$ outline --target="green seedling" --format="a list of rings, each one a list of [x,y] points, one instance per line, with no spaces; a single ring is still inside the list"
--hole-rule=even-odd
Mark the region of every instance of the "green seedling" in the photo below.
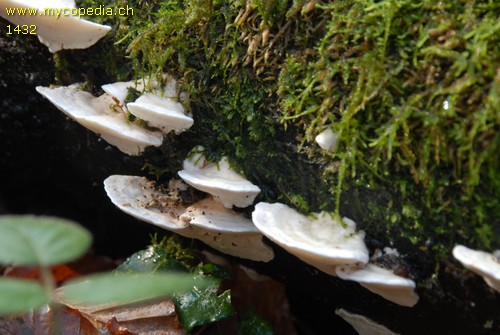
[[[0,278],[0,315],[6,315],[28,311],[56,301],[55,294],[55,282],[49,266],[74,260],[83,255],[91,244],[92,238],[90,233],[76,223],[66,220],[50,217],[22,216],[2,216],[0,220],[0,263],[7,264],[29,266],[39,266],[41,270],[41,283],[34,281],[6,278]],[[210,285],[211,281],[205,278],[194,279],[190,274],[170,273],[121,274],[107,273],[105,274],[93,275],[70,282],[63,286],[58,300],[69,301],[74,303],[91,305],[108,303],[123,304],[158,298],[191,290],[195,287],[204,288]]]

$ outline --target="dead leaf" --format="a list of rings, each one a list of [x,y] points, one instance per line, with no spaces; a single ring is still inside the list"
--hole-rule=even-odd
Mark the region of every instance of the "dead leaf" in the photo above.
[[[60,285],[68,280],[77,278],[83,275],[110,270],[114,269],[116,265],[110,258],[106,257],[89,255],[86,255],[77,260],[66,264],[52,266],[51,269],[54,279],[57,285]],[[7,277],[40,280],[40,268],[35,266],[10,266],[5,269],[3,275]]]
[[[175,306],[172,300],[166,300],[154,301],[117,306],[112,304],[95,306],[78,305],[73,303],[69,303],[59,300],[65,305],[80,312],[82,316],[92,324],[95,329],[107,329],[112,326],[113,331],[117,331],[116,335],[138,334],[145,335],[185,335],[185,330],[179,321],[175,310]],[[61,295],[57,295],[59,299]]]
[[[74,335],[98,335],[98,331],[84,318],[80,314],[65,308],[62,306],[55,311],[47,305],[38,310],[17,315],[0,318],[0,335],[22,335],[26,334],[39,335],[55,334]],[[56,321],[57,314],[57,323]]]
[[[296,335],[297,333],[295,329],[284,285],[281,283],[268,277],[263,276],[248,268],[241,266],[233,267],[233,275],[229,284],[232,292],[232,302],[240,315],[242,316],[251,311],[265,320],[271,325],[275,335]]]
[[[120,325],[120,324],[114,316],[112,319],[108,321],[105,325],[105,327],[109,332],[112,335],[135,335],[129,331],[124,327]]]

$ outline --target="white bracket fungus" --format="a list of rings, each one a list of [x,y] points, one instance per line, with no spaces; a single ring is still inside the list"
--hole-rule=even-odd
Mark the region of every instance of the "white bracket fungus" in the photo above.
[[[181,215],[180,220],[189,221],[191,227],[196,232],[196,236],[186,236],[198,239],[217,250],[227,254],[251,260],[268,262],[274,258],[274,254],[273,250],[262,242],[263,235],[255,226],[252,221],[235,212],[226,208],[219,202],[210,197],[189,206],[186,210],[185,214]]]
[[[286,205],[278,203],[272,204],[261,202],[255,206],[255,210],[252,215],[253,222],[262,233],[292,254],[309,264],[314,266],[330,275],[335,275],[335,266],[346,264],[368,263],[369,258],[368,251],[364,243],[364,232],[356,232],[356,224],[345,217],[341,223],[334,219],[327,213],[323,212],[316,214],[317,219],[302,215]]]
[[[41,42],[48,47],[50,52],[54,53],[62,49],[84,49],[90,47],[107,34],[111,27],[84,20],[78,17],[84,9],[77,9],[74,0],[3,0],[0,9],[0,16],[17,25],[27,25],[30,31],[36,34]],[[6,12],[7,8],[12,9],[25,8],[29,10],[37,10],[37,15],[10,15]]]
[[[415,288],[415,282],[409,279],[396,275],[391,271],[377,266],[373,264],[367,264],[364,268],[359,268],[348,266],[340,266],[336,268],[336,273],[341,279],[355,281],[372,292],[379,295],[388,300],[405,307],[412,307],[419,301],[419,296],[414,292]]]
[[[175,191],[172,188],[172,195],[165,193],[160,190],[155,188],[155,183],[149,181],[143,177],[131,176],[113,175],[104,180],[104,187],[108,196],[117,207],[124,212],[140,220],[153,224],[170,231],[174,231],[181,230],[189,226],[189,222],[178,219],[184,213],[185,208],[176,204],[178,198]]]
[[[183,169],[177,173],[186,183],[197,189],[213,195],[215,199],[219,200],[227,208],[234,206],[243,208],[251,205],[260,191],[260,188],[250,182],[241,175],[232,170],[226,158],[217,163],[211,163],[206,160],[202,153],[203,147],[199,146],[194,150],[196,153],[192,155],[183,162]]]
[[[172,130],[179,133],[189,128],[193,125],[194,121],[190,116],[186,115],[183,105],[176,100],[178,96],[176,89],[176,81],[172,79],[168,80],[164,88],[159,90],[156,81],[149,81],[147,85],[144,80],[140,79],[136,82],[132,81],[128,82],[118,82],[101,86],[103,90],[124,104],[128,93],[128,88],[133,88],[139,91],[143,91],[146,85],[152,89],[152,93],[146,93],[142,95],[134,101],[126,104],[126,107],[129,112],[140,119],[147,121],[149,126],[161,129],[164,134],[168,133]]]
[[[36,90],[67,115],[88,129],[96,133],[109,143],[115,146],[123,152],[132,155],[138,155],[144,150],[146,146],[161,146],[163,139],[161,132],[147,130],[137,125],[127,121],[124,114],[116,111],[111,107],[115,104],[111,96],[105,94],[99,97],[95,97],[89,93],[78,88],[80,84],[76,84],[66,87],[51,88],[38,86]]]
[[[274,254],[271,248],[262,242],[263,236],[250,220],[237,213],[225,208],[219,203],[211,198],[207,198],[188,206],[182,204],[181,196],[177,189],[170,189],[168,193],[155,187],[154,183],[143,177],[114,175],[107,178],[104,182],[106,192],[111,201],[121,210],[141,220],[171,231],[185,237],[198,239],[217,250],[230,255],[247,259],[267,262],[274,258]]]
[[[140,92],[144,91],[145,85],[145,81],[142,79],[138,79],[137,81],[119,82],[112,83],[110,84],[106,84],[101,86],[104,92],[115,98],[122,104],[124,104],[128,93],[128,88],[132,88]]]
[[[128,93],[128,89],[132,88],[140,92],[146,91],[146,88],[154,93],[159,96],[173,99],[177,99],[178,93],[176,88],[177,84],[176,80],[165,75],[166,80],[165,85],[162,89],[158,88],[158,82],[155,80],[151,80],[140,78],[134,81],[122,82],[117,82],[109,84],[102,85],[101,87],[105,92],[114,97],[120,101],[120,103],[124,104]],[[182,98],[183,94],[180,94],[180,98]]]
[[[333,132],[331,128],[328,128],[322,132],[315,137],[315,140],[319,146],[323,149],[327,151],[335,151],[337,147],[338,139],[338,135]]]
[[[454,257],[465,267],[478,275],[482,276],[486,283],[496,291],[500,293],[500,263],[496,255],[482,251],[470,249],[462,245],[456,245],[452,251]]]
[[[126,105],[127,109],[135,116],[148,122],[149,125],[160,129],[165,133],[172,131],[179,133],[193,126],[194,120],[185,114],[184,107],[179,103],[169,98],[165,98],[152,94],[144,94],[133,102]]]
[[[353,327],[359,335],[399,335],[394,332],[366,317],[358,314],[351,313],[343,309],[338,309],[334,312],[343,319]]]

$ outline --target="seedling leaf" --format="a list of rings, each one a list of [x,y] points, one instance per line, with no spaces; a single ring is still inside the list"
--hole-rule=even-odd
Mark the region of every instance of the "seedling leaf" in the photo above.
[[[18,265],[38,265],[45,266],[67,262],[75,259],[82,255],[90,246],[92,238],[90,233],[82,227],[71,221],[63,219],[51,217],[35,216],[9,216],[0,216],[0,263],[10,263]]]
[[[101,274],[89,276],[83,279],[73,281],[64,286],[62,292],[63,301],[68,301],[73,303],[94,305],[105,304],[125,304],[167,296],[171,296],[176,293],[189,291],[194,289],[203,289],[213,282],[206,278],[199,278],[195,279],[191,274],[174,273],[132,274],[116,273],[114,274]]]
[[[25,280],[6,278],[0,278],[0,315],[5,315],[29,311],[31,309],[36,309],[49,302],[50,298],[38,282]]]

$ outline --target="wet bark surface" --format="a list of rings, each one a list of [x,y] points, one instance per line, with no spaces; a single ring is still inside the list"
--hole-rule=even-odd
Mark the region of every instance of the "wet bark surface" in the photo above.
[[[104,192],[102,181],[111,174],[144,174],[141,169],[145,161],[140,157],[128,157],[66,117],[34,91],[37,85],[47,86],[53,83],[53,56],[34,37],[7,37],[2,33],[0,40],[0,207],[1,213],[53,215],[72,219],[92,230],[95,239],[94,252],[115,258],[125,257],[147,245],[151,234],[160,230],[152,226],[138,221],[122,213],[111,204]],[[291,256],[275,245],[276,259],[267,264],[240,261],[284,283],[299,334],[355,334],[352,328],[335,315],[335,309],[340,308],[363,315],[401,334],[500,334],[500,294],[494,292],[478,277],[463,271],[462,267],[450,257],[450,261],[441,265],[436,281],[417,288],[421,301],[413,308],[401,307],[374,295],[356,283],[329,276]],[[410,253],[409,262],[429,262],[416,267],[433,269],[433,261],[417,251],[398,246],[400,254]],[[0,19],[0,31],[7,24]]]

